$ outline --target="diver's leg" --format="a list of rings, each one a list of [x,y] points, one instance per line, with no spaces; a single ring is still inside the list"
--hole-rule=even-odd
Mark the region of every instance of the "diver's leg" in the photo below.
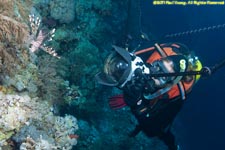
[[[166,131],[168,132],[163,132],[159,137],[160,141],[161,140],[168,146],[169,150],[178,150],[178,146],[176,144],[174,135],[172,134],[170,130]]]
[[[135,137],[141,130],[141,129],[140,125],[136,125],[135,129],[127,135],[130,137]]]

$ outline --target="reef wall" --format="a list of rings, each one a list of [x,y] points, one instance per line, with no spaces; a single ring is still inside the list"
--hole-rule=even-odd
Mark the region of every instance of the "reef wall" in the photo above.
[[[33,6],[32,2],[28,0],[22,1],[9,0],[5,1],[1,0],[0,3],[0,20],[1,24],[0,31],[0,148],[4,150],[13,149],[19,149],[23,150],[28,149],[72,149],[73,146],[77,144],[77,136],[75,132],[78,130],[77,120],[74,116],[68,115],[60,116],[55,114],[55,109],[53,105],[55,100],[51,95],[55,95],[53,92],[49,94],[49,98],[41,91],[44,84],[43,73],[48,73],[51,66],[48,68],[45,66],[45,72],[39,60],[45,59],[38,55],[39,48],[44,50],[43,57],[47,57],[55,60],[50,61],[42,65],[53,65],[58,61],[54,51],[49,47],[44,45],[44,42],[48,40],[51,30],[40,24],[41,20],[39,15]],[[50,83],[54,83],[61,82],[60,77],[54,73],[54,68],[47,77]],[[56,83],[55,85],[56,89],[58,89]]]
[[[126,108],[119,111],[113,111],[109,109],[107,98],[111,95],[119,92],[112,89],[100,86],[95,83],[94,78],[95,74],[101,69],[104,59],[110,52],[112,44],[123,46],[125,45],[127,30],[128,19],[129,5],[129,0],[122,1],[118,0],[98,0],[92,1],[88,0],[25,0],[21,1],[13,0],[0,0],[0,20],[1,24],[0,29],[0,149],[5,149],[36,150],[41,149],[45,150],[56,149],[64,150],[77,149],[84,150],[103,149],[107,150],[116,149],[133,149],[135,150],[148,148],[156,146],[157,141],[147,139],[144,135],[140,135],[135,139],[128,138],[127,135],[136,125],[136,121]],[[128,28],[133,28],[130,24]]]

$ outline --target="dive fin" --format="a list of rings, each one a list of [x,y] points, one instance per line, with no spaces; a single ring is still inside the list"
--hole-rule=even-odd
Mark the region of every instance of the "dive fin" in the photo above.
[[[115,110],[118,109],[122,108],[126,106],[126,104],[124,100],[124,98],[122,94],[118,94],[120,95],[116,95],[110,98],[109,99],[109,104],[110,108]]]

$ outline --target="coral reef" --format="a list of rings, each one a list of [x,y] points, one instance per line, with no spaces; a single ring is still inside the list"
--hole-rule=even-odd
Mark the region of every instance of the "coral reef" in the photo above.
[[[64,117],[54,116],[52,112],[52,107],[46,102],[41,101],[37,98],[31,98],[25,94],[22,95],[4,94],[1,91],[0,96],[1,117],[0,122],[0,144],[5,142],[1,142],[9,138],[14,134],[14,139],[18,144],[25,140],[30,135],[32,139],[40,142],[38,143],[43,143],[43,140],[46,140],[57,147],[61,149],[65,148],[66,149],[71,149],[73,145],[77,144],[76,138],[72,138],[69,136],[74,134],[78,128],[77,121],[75,117],[68,115]],[[38,144],[35,142],[36,147],[41,145]],[[46,135],[40,138],[41,134]]]
[[[38,94],[41,97],[45,100],[46,100],[53,103],[61,100],[61,98],[66,89],[63,87],[65,87],[63,83],[65,83],[64,82],[63,78],[58,75],[57,71],[59,70],[62,72],[63,70],[59,65],[58,59],[54,59],[56,58],[49,56],[51,55],[45,55],[38,58],[39,60],[37,64],[39,74],[38,75],[38,79],[39,77],[40,81],[37,85],[39,89]]]
[[[127,17],[126,11],[128,1],[98,0],[94,1],[76,0],[36,0],[32,1],[34,5],[28,0],[19,1],[11,0],[0,1],[0,20],[1,24],[0,31],[0,117],[0,148],[5,149],[37,150],[42,149],[50,149],[71,150],[75,144],[77,149],[132,149],[146,149],[150,147],[154,147],[152,141],[148,142],[148,139],[143,135],[138,135],[137,139],[128,139],[127,134],[132,130],[132,126],[126,124],[137,124],[127,109],[116,112],[112,112],[109,108],[106,100],[113,89],[96,86],[93,76],[98,72],[101,67],[104,57],[110,52],[104,49],[110,49],[112,44],[123,44],[121,40],[125,32],[124,29]],[[47,40],[52,37],[51,43]],[[55,28],[55,35],[53,32]]]
[[[75,17],[75,0],[51,0],[50,3],[50,13],[51,15],[54,19],[59,20],[60,23],[69,23],[73,21]]]
[[[20,150],[33,150],[31,149],[38,150],[44,150],[42,149],[46,150],[44,149],[48,150],[47,149],[51,150],[49,149],[53,150],[58,148],[55,146],[54,146],[47,141],[42,139],[42,137],[41,135],[37,142],[32,139],[31,137],[27,137],[25,142],[22,143],[20,147]]]
[[[29,2],[28,0],[24,1],[25,2],[20,2],[12,0],[9,0],[5,1],[0,1],[0,13],[1,11],[0,18],[1,25],[0,30],[1,28],[0,36],[0,41],[3,42],[15,42],[20,44],[24,42],[25,42],[27,35],[28,37],[29,32],[28,27],[23,20],[28,17],[29,7],[28,7],[30,3]]]
[[[6,42],[12,41],[12,39],[19,43],[24,43],[26,38],[24,37],[28,36],[28,32],[27,31],[29,30],[27,30],[25,25],[7,16],[1,15],[0,13],[1,30],[3,32],[0,32],[0,38],[1,36],[0,40]]]
[[[6,86],[15,88],[15,91],[22,91],[25,89],[30,89],[34,94],[37,90],[35,86],[36,79],[33,75],[37,71],[35,65],[31,62],[31,58],[27,48],[30,43],[26,43],[30,35],[29,31],[29,27],[25,18],[28,20],[29,8],[29,4],[25,3],[26,1],[20,3],[16,1],[0,1],[1,9],[0,19],[2,26],[0,32],[0,62],[1,70],[0,68],[1,76],[0,80],[2,84]]]
[[[54,72],[54,71],[47,69],[47,67],[54,67],[57,61],[49,61],[53,65],[37,63],[43,60],[38,55],[55,58],[56,54],[52,49],[45,51],[51,55],[39,53],[34,53],[44,46],[42,43],[46,40],[42,31],[44,31],[44,27],[39,28],[40,23],[40,19],[37,19],[32,15],[29,20],[29,14],[31,11],[31,4],[29,0],[21,1],[8,0],[6,1],[1,1],[0,3],[1,9],[0,20],[1,24],[0,31],[0,98],[0,148],[5,149],[15,149],[10,139],[13,139],[20,148],[21,149],[46,149],[53,148],[69,150],[75,145],[76,145],[78,136],[75,133],[78,128],[76,118],[70,115],[66,115],[62,117],[54,115],[55,109],[53,106],[54,103],[51,95],[55,95],[55,93],[60,91],[50,91],[49,98],[39,94],[43,89],[41,85],[45,84],[48,79],[50,81],[44,90],[48,91],[50,86],[61,86],[55,83],[64,82],[60,77],[58,81]],[[49,73],[46,80],[40,75],[42,72],[45,76]],[[47,66],[44,71],[40,65]],[[60,96],[55,99],[60,99]],[[33,9],[32,12],[36,12]],[[62,75],[62,69],[60,72]]]

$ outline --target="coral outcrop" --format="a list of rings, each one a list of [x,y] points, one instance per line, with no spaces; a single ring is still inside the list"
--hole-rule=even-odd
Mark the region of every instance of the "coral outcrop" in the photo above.
[[[52,111],[53,108],[46,102],[41,101],[37,98],[31,98],[25,94],[20,95],[16,94],[4,94],[0,91],[0,105],[1,109],[0,112],[1,116],[0,123],[0,143],[3,143],[0,147],[4,145],[4,141],[9,138],[13,135],[13,139],[18,143],[23,143],[27,141],[28,135],[37,142],[34,143],[35,147],[43,145],[41,146],[47,146],[43,144],[47,142],[56,147],[62,149],[72,149],[72,146],[77,144],[76,138],[71,138],[71,135],[74,135],[78,128],[77,122],[76,118],[70,115],[66,115],[65,117],[55,116]],[[22,144],[21,148],[25,146]]]
[[[53,107],[55,99],[60,99],[60,96],[52,100],[50,96],[45,98],[44,94],[40,94],[41,89],[40,87],[45,83],[39,73],[48,73],[52,70],[47,69],[43,72],[41,65],[49,65],[47,64],[42,64],[37,62],[42,59],[36,55],[46,55],[57,60],[55,51],[47,49],[45,54],[38,51],[43,45],[44,41],[49,39],[43,38],[43,28],[39,28],[41,20],[30,17],[30,12],[37,12],[31,9],[32,4],[30,0],[20,1],[8,0],[6,1],[0,1],[0,20],[1,24],[0,31],[0,149],[47,149],[61,149],[70,150],[77,142],[78,135],[76,135],[78,127],[76,118],[70,115],[65,115],[64,117],[55,115],[55,107]],[[54,80],[56,76],[53,71],[53,76],[51,73],[47,79],[55,82],[50,82],[50,85],[44,85],[50,87],[52,83],[60,82],[65,80]],[[55,90],[50,92],[49,95],[54,95]],[[50,61],[52,65],[56,63],[55,61]],[[44,89],[48,92],[48,88]],[[15,141],[16,145],[13,144]]]
[[[76,145],[77,149],[83,150],[100,149],[146,149],[150,147],[154,147],[152,143],[148,144],[148,139],[142,135],[138,135],[136,140],[127,140],[127,135],[133,128],[129,125],[136,123],[126,109],[116,112],[112,112],[109,108],[106,100],[113,90],[107,88],[97,87],[94,80],[94,75],[99,71],[102,66],[103,60],[109,52],[107,49],[111,49],[112,44],[123,45],[122,39],[125,32],[124,30],[127,20],[127,6],[128,0],[123,1],[115,0],[97,0],[93,1],[87,0],[27,0],[19,1],[13,0],[1,1],[0,3],[0,20],[1,24],[0,31],[0,139],[0,149],[41,150],[39,149],[48,150],[52,149],[71,150]]]
[[[75,17],[75,0],[51,0],[50,3],[50,13],[51,15],[54,19],[59,20],[60,23],[69,23],[73,21]]]
[[[0,18],[1,25],[0,30],[1,28],[0,37],[0,41],[2,42],[17,43],[21,44],[21,43],[25,42],[26,39],[29,33],[28,26],[27,26],[25,21],[24,21],[27,16],[28,11],[29,13],[30,4],[29,0],[25,0],[24,2],[20,2],[12,0],[9,0],[5,1],[0,1],[0,13],[1,11]]]

